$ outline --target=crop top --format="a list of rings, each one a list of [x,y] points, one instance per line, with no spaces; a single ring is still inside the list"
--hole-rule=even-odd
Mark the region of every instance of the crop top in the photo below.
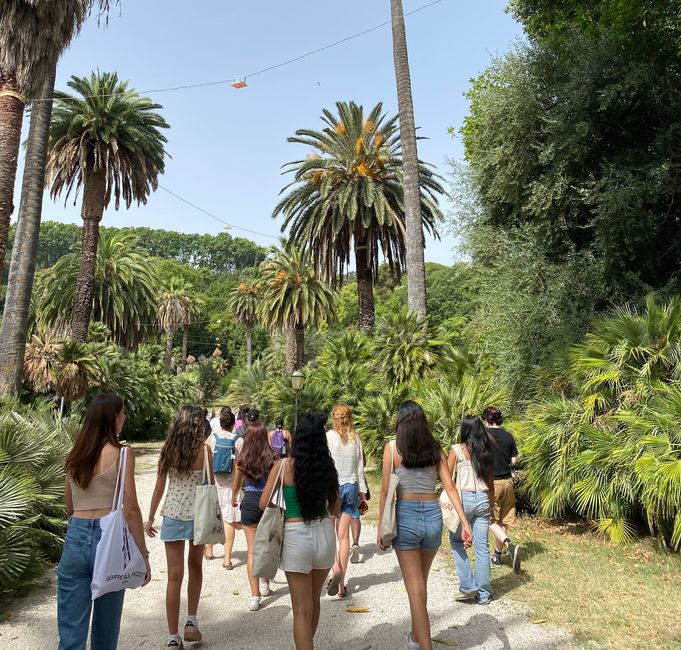
[[[286,507],[285,510],[285,519],[302,518],[302,516],[298,499],[295,485],[291,484],[288,485],[284,484],[283,489],[284,502]],[[323,518],[328,516],[328,511],[325,507],[323,511],[318,514],[318,518]]]
[[[112,508],[116,486],[118,471],[118,459],[103,472],[95,476],[93,476],[87,488],[82,488],[70,479],[72,500],[74,511],[104,510]]]
[[[451,447],[457,456],[456,475],[456,486],[463,492],[488,492],[489,489],[486,482],[478,476],[470,459],[465,458],[462,449],[462,445],[458,444]]]
[[[399,467],[394,469],[395,474],[400,478],[397,488],[397,493],[428,494],[432,494],[436,492],[437,466],[430,466],[432,467],[414,468]]]

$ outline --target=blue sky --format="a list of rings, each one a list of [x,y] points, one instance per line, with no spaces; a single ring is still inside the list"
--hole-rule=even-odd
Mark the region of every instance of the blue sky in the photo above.
[[[166,188],[234,225],[278,237],[280,224],[270,216],[286,178],[280,175],[283,163],[305,156],[305,148],[285,141],[299,127],[317,128],[322,108],[332,108],[337,100],[353,100],[369,108],[380,100],[390,113],[397,111],[390,27],[386,27],[285,67],[248,79],[248,88],[236,91],[227,85],[146,94],[163,106],[163,113],[170,126],[166,172],[160,182]],[[115,71],[140,91],[239,77],[323,46],[389,20],[389,0],[347,0],[337,3],[296,0],[203,0],[189,3],[184,0],[122,0],[122,6],[111,14],[108,28],[99,28],[92,18],[58,64],[57,88],[63,89],[70,75],[84,76],[94,70]],[[503,52],[522,32],[518,24],[504,12],[506,0],[445,0],[406,18],[416,120],[421,135],[430,139],[420,142],[420,156],[446,173],[446,157],[461,158],[462,144],[447,133],[449,126],[459,127],[468,110],[464,94],[471,79],[488,64],[492,56]],[[116,211],[110,206],[104,217],[104,225],[142,225],[186,232],[218,233],[224,226],[159,189],[143,206]],[[46,196],[42,218],[80,223],[80,205],[54,203]],[[448,264],[454,259],[456,241],[445,233],[441,242],[428,242],[425,259]],[[268,246],[275,240],[234,230],[230,232]],[[429,0],[403,0],[406,12],[428,4]]]

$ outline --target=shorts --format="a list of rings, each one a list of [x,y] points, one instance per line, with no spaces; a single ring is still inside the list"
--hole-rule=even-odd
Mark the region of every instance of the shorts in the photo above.
[[[392,543],[394,550],[415,550],[422,549],[430,552],[435,551],[440,547],[442,540],[443,522],[440,504],[438,500],[418,501],[414,500],[398,500],[396,506],[396,528],[397,534]]]
[[[194,540],[194,520],[187,521],[175,519],[164,515],[161,528],[160,539],[165,542],[184,541]]]
[[[516,501],[514,485],[511,477],[506,479],[496,479],[494,482],[494,488],[495,502],[493,507],[492,520],[492,524],[498,524],[507,527],[516,523]]]
[[[241,513],[239,505],[233,507],[231,502],[232,498],[232,491],[231,487],[222,487],[218,486],[218,497],[224,524],[240,523],[241,519]],[[241,494],[239,494],[236,500],[241,501]]]
[[[241,524],[247,526],[257,526],[264,512],[259,507],[259,502],[262,492],[246,491],[240,505],[240,516]]]
[[[358,508],[359,504],[359,486],[358,481],[354,483],[346,483],[340,486],[339,493],[341,504],[341,514],[347,514],[358,520],[360,516]]]
[[[334,523],[331,519],[326,518],[309,522],[286,522],[285,526],[280,565],[282,571],[309,574],[313,569],[320,570],[328,570],[334,565],[336,553],[336,536]]]

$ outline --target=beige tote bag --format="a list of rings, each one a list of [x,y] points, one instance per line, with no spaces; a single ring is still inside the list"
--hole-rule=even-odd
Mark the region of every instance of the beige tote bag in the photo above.
[[[206,544],[225,544],[225,533],[217,487],[211,481],[211,476],[209,466],[207,448],[204,444],[203,484],[196,487],[194,511],[194,538],[193,542],[195,546]]]
[[[280,464],[278,475],[268,499],[268,504],[258,525],[256,531],[252,555],[252,574],[258,578],[273,579],[276,575],[280,562],[284,531],[284,509],[281,503],[283,496],[283,475],[286,463],[286,458]],[[272,499],[279,488],[277,504],[272,504]]]
[[[391,473],[381,523],[381,532],[382,542],[385,547],[390,546],[397,534],[396,527],[396,492],[400,479],[394,472],[394,453],[395,441],[389,442],[391,453]]]
[[[443,489],[439,499],[444,525],[451,533],[456,533],[460,526],[461,522],[460,518],[451,501],[446,491]],[[461,497],[461,490],[456,484],[456,478],[458,462],[458,454],[460,453],[455,450],[457,457],[457,462],[454,467],[452,478],[459,496]],[[460,445],[456,445],[460,448]]]

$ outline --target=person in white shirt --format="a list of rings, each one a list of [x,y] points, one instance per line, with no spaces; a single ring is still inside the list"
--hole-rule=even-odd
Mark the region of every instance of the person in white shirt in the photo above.
[[[216,449],[218,445],[224,446],[227,441],[233,441],[231,471],[227,472],[215,471],[215,477],[225,532],[225,537],[223,567],[229,570],[233,569],[231,558],[236,530],[241,528],[239,506],[233,507],[232,502],[232,487],[236,457],[240,452],[244,442],[243,438],[233,431],[235,420],[235,416],[229,408],[222,410],[219,420],[220,430],[211,434],[206,442],[217,459]],[[206,559],[214,559],[213,545],[206,545],[205,554]]]
[[[211,434],[220,434],[223,430],[220,423],[220,418],[223,414],[228,413],[232,413],[232,409],[228,406],[223,406],[220,412],[220,416],[214,417],[210,420],[211,430]]]
[[[360,508],[364,508],[366,500],[367,486],[364,471],[363,454],[361,441],[352,421],[352,412],[346,404],[337,404],[332,411],[333,428],[326,432],[329,449],[338,473],[339,491],[341,503],[341,513],[337,523],[337,531],[339,550],[327,588],[327,593],[332,596],[346,597],[345,577],[350,556],[350,528],[353,517],[359,517]],[[359,556],[359,546],[352,551]]]

